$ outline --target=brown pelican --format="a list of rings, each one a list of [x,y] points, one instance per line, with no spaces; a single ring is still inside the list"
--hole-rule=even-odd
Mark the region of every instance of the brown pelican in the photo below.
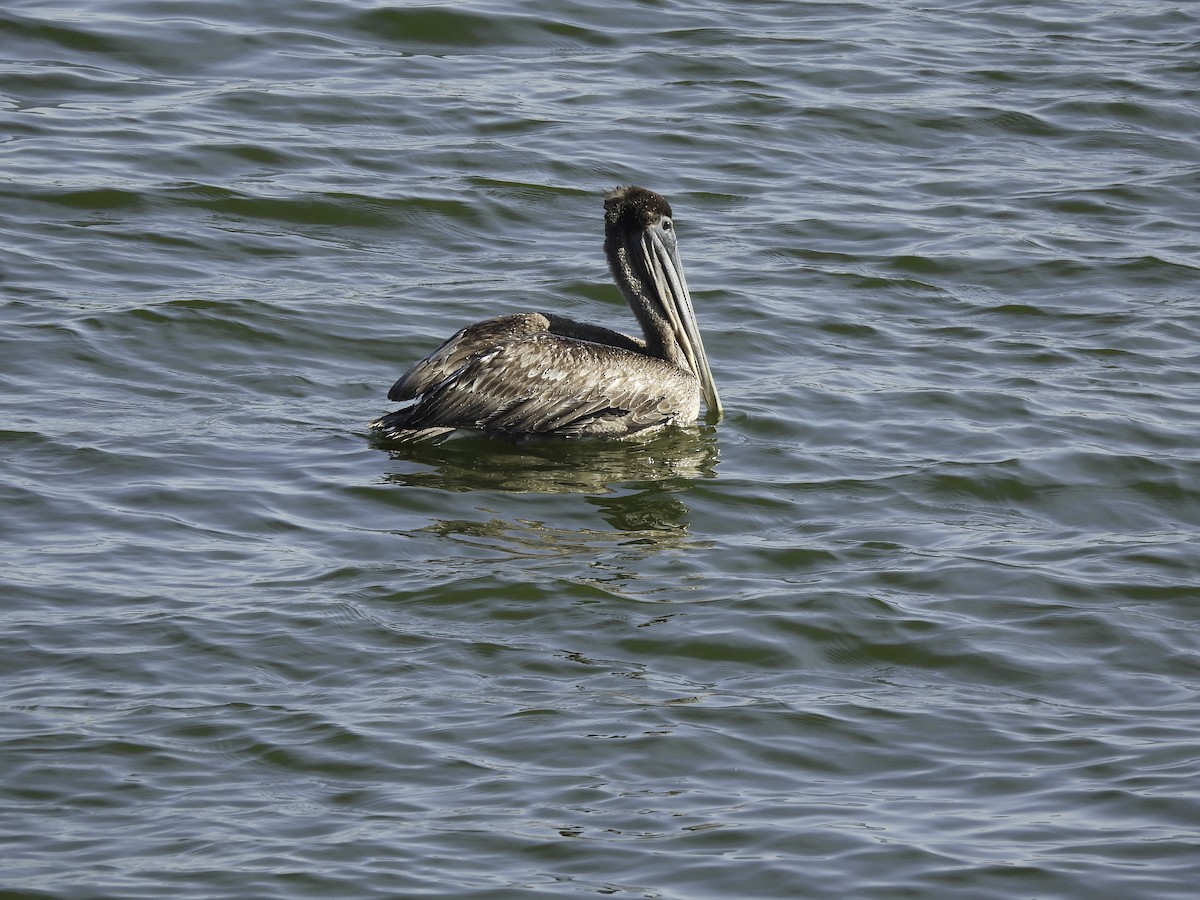
[[[431,440],[462,431],[488,435],[623,438],[645,435],[669,425],[690,425],[697,420],[702,395],[710,422],[718,422],[723,412],[704,350],[678,252],[672,211],[666,199],[642,187],[617,187],[605,197],[605,252],[614,280],[641,325],[643,339],[547,313],[519,313],[490,319],[465,327],[405,373],[389,390],[388,400],[413,402],[368,424],[384,438],[403,441]]]

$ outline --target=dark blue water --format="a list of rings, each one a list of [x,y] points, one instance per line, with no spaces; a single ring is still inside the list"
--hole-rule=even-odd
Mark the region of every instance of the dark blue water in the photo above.
[[[1200,5],[1173,3],[828,2],[460,3],[43,3],[15,0],[0,15],[0,897],[620,896],[666,898],[1184,898],[1200,878],[1200,613],[1200,353]],[[525,446],[471,441],[403,453],[373,445],[365,432],[396,376],[466,322],[536,308],[632,330],[601,256],[601,195],[616,183],[641,183],[671,198],[687,270],[727,419],[637,445]]]

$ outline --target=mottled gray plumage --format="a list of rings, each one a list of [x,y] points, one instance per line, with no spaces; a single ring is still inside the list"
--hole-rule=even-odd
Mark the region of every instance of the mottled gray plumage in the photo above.
[[[641,188],[619,188],[606,197],[606,252],[613,275],[643,328],[644,339],[546,313],[527,313],[497,317],[465,327],[401,377],[388,392],[389,400],[414,402],[370,423],[370,427],[389,439],[407,441],[435,439],[460,430],[497,435],[623,438],[643,434],[673,424],[688,425],[697,420],[702,394],[714,420],[720,416],[720,406],[700,340],[676,247],[670,207],[662,196]]]

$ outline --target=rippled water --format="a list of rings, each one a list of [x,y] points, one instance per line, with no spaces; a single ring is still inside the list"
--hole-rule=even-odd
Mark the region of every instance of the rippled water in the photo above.
[[[0,894],[6,897],[217,897],[449,896],[1180,898],[1200,879],[1200,561],[1200,353],[1200,5],[1160,2],[622,2],[402,4],[368,1],[11,3],[0,14],[0,533]],[[364,430],[398,373],[468,320],[534,308],[631,328],[600,254],[600,194],[621,181],[669,195],[727,420],[643,445],[520,447],[472,441],[402,454],[371,445]]]

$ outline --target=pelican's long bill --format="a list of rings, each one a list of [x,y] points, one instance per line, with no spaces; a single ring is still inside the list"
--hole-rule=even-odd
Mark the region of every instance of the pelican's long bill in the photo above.
[[[661,222],[648,229],[642,236],[642,248],[645,255],[646,267],[652,279],[662,314],[670,324],[693,373],[697,379],[707,408],[706,421],[712,424],[720,421],[723,411],[700,334],[696,317],[679,254],[674,229],[669,224],[670,220],[666,220],[669,230],[664,229]]]

